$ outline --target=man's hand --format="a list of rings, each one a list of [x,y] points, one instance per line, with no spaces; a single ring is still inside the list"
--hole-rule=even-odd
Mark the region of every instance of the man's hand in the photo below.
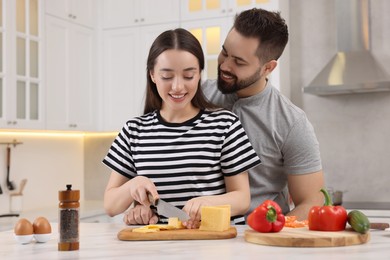
[[[158,221],[158,217],[153,211],[151,208],[137,203],[134,207],[127,210],[124,214],[124,218],[123,220],[125,224],[130,225],[141,225],[156,224]]]

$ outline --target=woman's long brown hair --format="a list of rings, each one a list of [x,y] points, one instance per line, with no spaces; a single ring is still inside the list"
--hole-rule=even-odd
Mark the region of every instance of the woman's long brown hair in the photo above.
[[[194,55],[198,60],[200,71],[204,70],[204,56],[202,48],[198,40],[188,31],[181,28],[173,30],[169,30],[162,33],[156,38],[151,47],[149,53],[147,60],[147,73],[146,96],[144,110],[144,114],[157,110],[160,110],[162,106],[162,99],[158,93],[156,85],[151,78],[150,73],[154,68],[157,57],[166,50],[176,49],[186,51]],[[201,80],[199,80],[197,91],[191,102],[196,107],[202,109],[213,109],[217,108],[205,98],[201,88]]]

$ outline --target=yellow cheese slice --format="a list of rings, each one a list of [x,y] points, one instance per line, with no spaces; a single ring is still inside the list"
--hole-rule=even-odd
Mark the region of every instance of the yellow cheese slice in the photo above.
[[[144,233],[159,232],[157,231],[170,230],[181,229],[185,228],[182,224],[182,222],[177,218],[169,218],[168,220],[168,224],[153,224],[144,226],[137,228],[132,229],[132,232]]]
[[[229,229],[230,227],[231,210],[231,206],[229,205],[222,205],[220,206],[202,206],[201,209],[201,224],[199,229],[201,230],[212,231],[225,231]]]

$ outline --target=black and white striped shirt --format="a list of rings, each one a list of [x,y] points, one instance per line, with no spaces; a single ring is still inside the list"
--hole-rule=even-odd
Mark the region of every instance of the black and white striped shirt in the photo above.
[[[190,120],[180,124],[164,122],[158,110],[130,120],[126,123],[114,141],[103,161],[108,167],[130,179],[138,175],[146,176],[152,180],[157,188],[160,198],[180,208],[184,206],[187,201],[195,197],[222,194],[226,192],[225,188],[224,177],[239,174],[259,164],[260,160],[253,149],[243,128],[237,116],[229,111],[221,109],[216,111],[201,110],[199,114]]]

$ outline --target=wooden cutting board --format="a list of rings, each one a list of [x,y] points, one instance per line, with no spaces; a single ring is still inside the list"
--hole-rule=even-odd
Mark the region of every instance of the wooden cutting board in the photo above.
[[[121,230],[117,235],[119,240],[129,241],[154,240],[201,240],[224,239],[228,239],[233,238],[237,236],[237,231],[235,227],[230,227],[230,229],[226,231],[204,231],[197,229],[189,229],[167,230],[162,230],[157,232],[145,233],[132,232],[133,228],[126,228]]]
[[[306,227],[302,228],[292,228],[284,227],[280,232],[274,233],[263,233],[257,232],[251,229],[247,229],[245,232],[245,239],[247,242],[264,245],[291,247],[331,247],[355,245],[366,243],[370,238],[370,233],[362,234],[356,232],[351,229],[349,230],[333,232],[315,231],[310,230]]]

